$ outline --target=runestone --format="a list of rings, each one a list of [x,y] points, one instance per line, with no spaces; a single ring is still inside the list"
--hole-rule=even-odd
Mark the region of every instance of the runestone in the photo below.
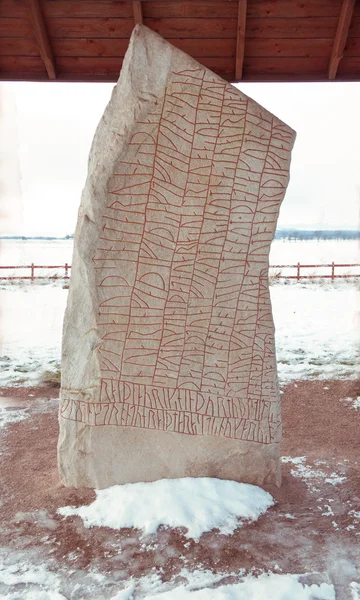
[[[64,323],[58,455],[61,478],[66,486],[103,488],[114,484],[188,476],[211,476],[257,484],[280,483],[279,446],[281,435],[281,417],[275,353],[274,330],[268,283],[268,258],[279,211],[289,179],[290,156],[295,137],[294,131],[247,96],[142,25],[135,27],[118,82],[96,132],[89,158],[88,175],[81,202],[75,238],[70,288]]]

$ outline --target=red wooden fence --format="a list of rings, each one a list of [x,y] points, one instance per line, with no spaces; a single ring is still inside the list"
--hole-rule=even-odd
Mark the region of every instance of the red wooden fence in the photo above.
[[[328,264],[303,264],[298,263],[295,265],[271,265],[269,269],[296,269],[296,274],[292,275],[272,274],[273,277],[278,278],[295,279],[299,280],[302,279],[325,278],[335,279],[336,278],[341,278],[360,277],[360,272],[354,273],[335,273],[335,268],[342,268],[353,269],[355,268],[360,269],[360,264],[340,264],[332,262]],[[302,274],[300,269],[310,269],[308,268],[317,269],[331,268],[331,273],[327,274]]]
[[[270,277],[277,279],[305,279],[328,278],[333,280],[337,278],[343,278],[360,277],[360,264],[340,264],[332,262],[328,264],[302,264],[298,263],[294,265],[270,265]],[[69,279],[69,272],[72,266],[67,263],[63,265],[36,265],[33,263],[30,265],[20,265],[6,266],[0,265],[0,269],[30,269],[30,276],[23,275],[15,276],[13,275],[0,277],[0,280],[14,280],[57,279]],[[35,274],[35,270],[44,269],[50,270],[59,269],[64,270],[64,274],[42,275]],[[331,269],[330,274],[303,274],[302,269]],[[295,270],[295,274],[291,274],[273,273],[277,269],[291,269]],[[346,273],[336,273],[334,269],[358,269],[358,272]]]
[[[46,279],[69,279],[69,271],[72,267],[67,262],[63,265],[36,265],[33,263],[30,265],[24,265],[6,266],[0,265],[0,269],[30,269],[31,273],[30,276],[22,276],[24,275],[16,276],[0,277],[0,280],[15,280],[19,279],[23,280]],[[35,275],[35,269],[64,269],[64,275],[60,277],[58,274],[52,275]]]

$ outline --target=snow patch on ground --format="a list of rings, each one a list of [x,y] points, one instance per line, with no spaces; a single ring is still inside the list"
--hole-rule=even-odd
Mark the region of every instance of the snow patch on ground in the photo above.
[[[292,475],[301,479],[305,482],[308,488],[311,492],[315,492],[319,491],[315,484],[321,481],[329,484],[335,486],[341,483],[346,479],[343,475],[333,472],[329,474],[317,467],[322,464],[327,464],[322,460],[315,461],[315,468],[306,464],[306,456],[296,457],[285,456],[280,459],[284,463],[290,463],[295,467],[290,470]]]
[[[98,490],[96,500],[88,506],[76,507],[63,507],[57,510],[64,517],[75,515],[81,516],[86,527],[103,526],[115,529],[133,527],[142,531],[144,535],[155,533],[160,525],[175,528],[181,527],[187,529],[186,537],[198,540],[203,533],[216,528],[223,534],[231,534],[243,521],[252,522],[258,519],[274,502],[272,496],[257,486],[212,478],[183,478],[179,479],[165,479],[153,482],[118,485],[102,490]]]
[[[351,598],[353,600],[360,600],[360,584],[356,582],[351,582],[350,586]]]
[[[335,589],[330,583],[310,584],[300,582],[308,576],[267,573],[245,575],[244,571],[237,573],[215,573],[205,570],[197,570],[190,572],[185,569],[164,584],[157,573],[141,578],[116,583],[108,577],[89,572],[87,578],[92,577],[97,583],[96,587],[88,583],[86,587],[80,584],[75,584],[70,580],[77,574],[72,571],[68,573],[61,569],[56,574],[48,570],[44,565],[37,566],[21,563],[17,565],[0,565],[0,597],[6,600],[66,600],[72,598],[95,600],[101,599],[118,600],[246,600],[309,600],[335,600]],[[357,585],[354,581],[351,586],[351,592],[357,593]],[[230,578],[233,582],[221,585],[222,581]],[[357,594],[353,596],[354,600],[358,598]],[[118,589],[119,584],[123,589]]]
[[[224,585],[214,588],[206,588],[195,590],[185,585],[173,589],[169,591],[149,596],[144,596],[149,600],[238,600],[242,599],[251,600],[287,600],[329,600],[335,600],[335,591],[333,585],[325,583],[318,585],[304,585],[299,582],[299,576],[293,575],[266,574],[255,577],[250,575],[244,578],[239,583]]]
[[[279,600],[335,600],[335,591],[333,585],[326,583],[308,585],[298,581],[305,576],[284,574],[264,573],[257,575],[247,574],[243,572],[227,574],[216,574],[210,571],[202,570],[191,572],[184,569],[171,581],[164,584],[158,576],[146,577],[133,583],[133,588],[128,587],[111,598],[111,600],[134,600],[142,598],[149,600]],[[237,582],[220,585],[222,580],[229,577]],[[180,585],[175,582],[180,578],[184,581]]]
[[[360,396],[357,396],[357,398],[353,398],[349,397],[348,398],[344,398],[343,401],[351,405],[351,407],[355,409],[355,410],[359,410],[360,408]]]
[[[133,593],[135,589],[135,584],[131,584],[131,585],[127,587],[123,590],[119,592],[114,596],[110,599],[113,600],[131,600],[133,596]]]
[[[43,565],[33,565],[23,562],[8,564],[0,563],[0,591],[4,585],[9,593],[0,596],[2,598],[9,600],[67,600],[64,596],[57,591],[61,584],[60,576],[50,571]]]
[[[6,408],[0,407],[0,429],[5,427],[10,424],[19,422],[30,417],[26,409],[18,409],[14,410]]]

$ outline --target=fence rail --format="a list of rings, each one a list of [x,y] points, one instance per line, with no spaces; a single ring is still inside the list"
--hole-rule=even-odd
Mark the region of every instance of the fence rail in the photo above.
[[[1,276],[0,280],[15,280],[19,279],[23,280],[46,279],[69,279],[69,271],[72,267],[67,262],[63,265],[36,265],[33,263],[30,265],[20,265],[6,266],[0,265],[0,271],[3,269],[21,269],[23,270],[30,269],[30,275],[28,276],[23,275],[15,276]],[[60,269],[64,270],[64,274],[60,276],[58,274],[48,275],[41,275],[35,274],[35,269],[45,269],[49,270]]]
[[[325,264],[300,264],[300,263],[289,265],[270,265],[270,276],[276,279],[310,279],[323,278],[330,279],[360,277],[360,264],[342,264],[333,262]],[[26,280],[49,279],[53,280],[60,279],[69,279],[71,267],[68,263],[61,265],[37,265],[33,263],[30,265],[0,265],[0,272],[4,269],[17,270],[15,269],[30,270],[30,275],[22,275],[1,276],[0,280]],[[303,274],[302,269],[331,269],[331,272],[327,274],[320,273],[314,274]],[[60,275],[59,273],[43,275],[36,274],[36,270],[61,270]],[[295,274],[282,274],[282,272],[274,273],[278,269],[290,269],[295,270]],[[348,273],[343,273],[336,272],[336,269],[358,269],[358,272]]]
[[[343,278],[360,277],[360,272],[354,273],[336,273],[334,269],[341,268],[353,269],[355,268],[360,269],[360,264],[343,264],[331,262],[333,263],[321,264],[302,264],[298,263],[294,265],[270,265],[270,270],[279,269],[296,269],[296,274],[292,275],[293,274],[277,274],[272,273],[271,275],[276,278],[297,279],[297,280],[304,279],[326,278],[330,279]],[[324,269],[331,268],[331,273],[327,274],[320,273],[314,274],[302,274],[300,269]]]

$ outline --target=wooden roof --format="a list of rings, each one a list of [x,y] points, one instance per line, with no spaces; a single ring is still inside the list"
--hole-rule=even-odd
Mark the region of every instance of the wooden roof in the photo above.
[[[98,0],[0,0],[0,80],[46,81],[50,79],[64,81],[116,81],[134,24],[140,21],[228,81],[323,81],[331,79],[346,81],[360,80],[360,0],[148,0],[138,1]]]

